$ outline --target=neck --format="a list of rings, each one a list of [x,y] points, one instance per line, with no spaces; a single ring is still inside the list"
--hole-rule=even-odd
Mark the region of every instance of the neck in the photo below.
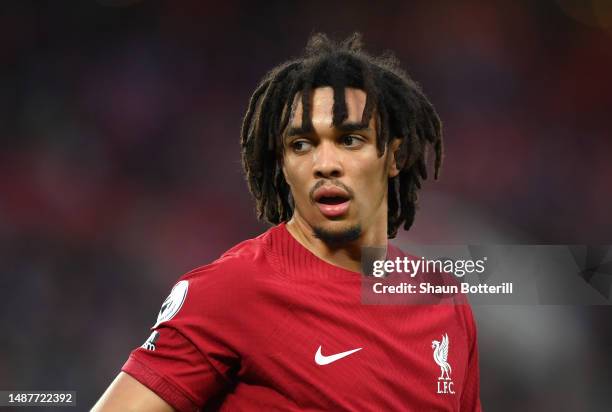
[[[355,272],[361,272],[361,260],[363,247],[375,247],[380,248],[381,254],[380,258],[382,259],[386,256],[387,238],[387,218],[386,213],[382,216],[376,218],[367,228],[363,228],[362,234],[356,240],[339,245],[331,245],[316,237],[311,226],[295,211],[293,216],[286,226],[288,231],[296,240],[317,257],[333,265]]]

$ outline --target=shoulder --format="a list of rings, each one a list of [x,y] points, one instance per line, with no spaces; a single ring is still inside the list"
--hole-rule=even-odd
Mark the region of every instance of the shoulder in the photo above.
[[[260,273],[266,269],[269,264],[266,249],[265,238],[263,235],[255,238],[246,240],[236,245],[222,254],[219,258],[208,264],[203,265],[192,270],[180,277],[179,281],[187,281],[191,284],[207,283],[209,285],[217,283],[221,284],[228,283],[233,283],[239,281],[246,282],[257,277]]]
[[[177,280],[177,284],[188,284],[189,295],[205,295],[209,298],[217,296],[244,294],[251,290],[256,289],[271,272],[274,264],[270,257],[270,233],[276,228],[272,228],[259,236],[239,243],[222,254],[219,258],[208,264],[196,268],[184,274]]]
[[[253,300],[265,285],[262,281],[270,271],[266,249],[266,239],[265,235],[241,242],[224,253],[217,259],[209,264],[198,267],[188,272],[179,278],[162,305],[155,327],[162,324],[184,331],[189,325],[202,324],[203,314],[211,322],[219,322],[241,313],[239,309]]]

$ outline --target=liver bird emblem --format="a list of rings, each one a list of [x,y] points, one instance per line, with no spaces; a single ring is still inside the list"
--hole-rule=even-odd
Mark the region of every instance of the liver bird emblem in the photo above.
[[[441,369],[441,375],[437,380],[450,380],[451,367],[447,360],[448,356],[449,344],[448,334],[444,334],[442,337],[442,343],[436,340],[432,341],[432,349],[434,349],[433,356],[434,359]]]

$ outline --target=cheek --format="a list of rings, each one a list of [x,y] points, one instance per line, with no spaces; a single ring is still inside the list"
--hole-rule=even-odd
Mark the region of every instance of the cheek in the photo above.
[[[283,168],[285,179],[291,187],[292,191],[301,190],[306,186],[307,180],[307,174],[305,174],[306,165],[302,164],[304,162],[297,162],[290,159],[286,160]]]
[[[359,162],[355,164],[355,172],[354,189],[362,195],[356,194],[361,199],[362,206],[370,205],[374,206],[386,193],[386,182],[388,178],[385,169],[384,158],[374,160],[370,158],[368,162]]]
[[[387,174],[386,174],[384,157],[380,158],[371,155],[369,158],[356,161],[353,166],[353,170],[355,170],[358,179],[368,185],[375,183],[379,184],[387,178]],[[368,186],[371,191],[375,188],[373,186]]]

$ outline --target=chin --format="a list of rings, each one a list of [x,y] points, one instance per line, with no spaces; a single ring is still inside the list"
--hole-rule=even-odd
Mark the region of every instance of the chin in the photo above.
[[[338,246],[355,241],[362,235],[362,229],[360,223],[336,222],[328,222],[327,224],[313,225],[314,236],[320,239],[329,245],[334,245]]]

